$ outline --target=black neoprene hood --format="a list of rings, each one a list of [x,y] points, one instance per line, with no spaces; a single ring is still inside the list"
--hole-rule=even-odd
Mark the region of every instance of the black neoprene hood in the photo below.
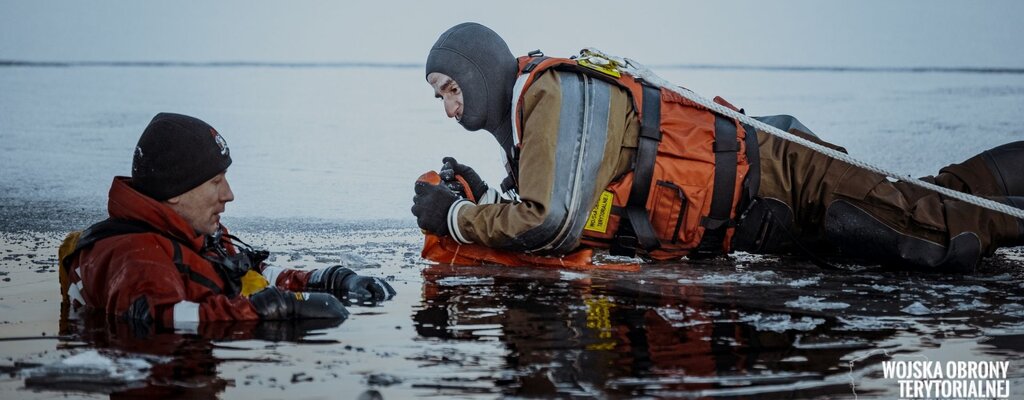
[[[474,131],[482,129],[495,133],[507,122],[511,108],[512,91],[517,75],[517,62],[503,39],[491,29],[477,23],[468,22],[454,26],[443,33],[430,50],[426,63],[426,75],[436,72],[448,75],[458,84],[463,94],[463,114],[460,122],[467,130]]]

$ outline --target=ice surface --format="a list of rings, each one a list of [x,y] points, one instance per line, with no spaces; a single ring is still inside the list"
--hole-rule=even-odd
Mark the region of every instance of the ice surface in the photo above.
[[[275,265],[309,270],[332,264],[358,265],[369,275],[391,277],[399,296],[375,307],[352,307],[353,317],[338,327],[252,339],[214,341],[194,336],[172,336],[168,368],[149,368],[150,378],[128,383],[165,384],[198,397],[259,398],[279,391],[298,398],[338,396],[339,386],[357,394],[369,384],[386,398],[441,397],[698,397],[715,395],[850,398],[847,357],[867,348],[895,349],[914,356],[959,339],[971,342],[947,356],[1011,360],[1013,371],[1024,367],[1019,335],[1024,331],[1022,250],[1001,250],[975,274],[922,274],[843,265],[840,271],[822,270],[801,258],[735,254],[733,258],[645,265],[637,272],[592,271],[584,274],[546,269],[437,266],[419,259],[422,236],[409,211],[413,179],[448,154],[475,168],[491,184],[505,177],[492,137],[468,132],[446,118],[423,80],[421,68],[358,68],[2,67],[0,85],[0,289],[0,322],[5,337],[47,334],[47,339],[0,345],[0,371],[22,368],[9,362],[59,365],[54,358],[96,348],[106,360],[69,367],[89,372],[92,381],[136,379],[132,356],[109,352],[134,335],[94,328],[100,336],[52,340],[60,327],[54,250],[65,232],[105,218],[106,194],[112,176],[128,174],[132,150],[141,130],[156,111],[178,111],[202,117],[222,131],[235,161],[228,175],[236,196],[224,215],[225,223],[247,243],[271,250]],[[1019,115],[1024,106],[1024,74],[986,74],[732,71],[673,69],[659,72],[665,77],[707,95],[721,95],[754,115],[793,114],[827,140],[844,145],[856,158],[920,177],[994,146],[1024,138]],[[73,390],[61,382],[38,393],[24,389],[18,379],[0,382],[0,398],[55,397]],[[896,385],[866,374],[859,384],[875,384],[877,398],[895,397]],[[183,377],[180,373],[192,359],[205,363],[196,376]],[[597,262],[635,262],[598,253]],[[139,348],[156,352],[162,342],[146,340]],[[999,338],[978,345],[980,334]],[[870,369],[857,365],[856,376]]]

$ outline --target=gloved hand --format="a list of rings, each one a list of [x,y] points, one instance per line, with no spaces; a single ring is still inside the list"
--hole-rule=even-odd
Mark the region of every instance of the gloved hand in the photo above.
[[[346,319],[349,315],[343,304],[335,297],[325,293],[299,293],[281,290],[274,287],[269,287],[250,296],[249,299],[262,320],[286,320],[291,319],[314,318]]]
[[[439,172],[441,179],[454,191],[458,193],[460,190],[472,201],[477,202],[487,194],[488,190],[488,186],[475,171],[471,167],[458,163],[458,161],[452,157],[444,157],[442,161],[443,165]]]
[[[433,184],[418,180],[415,185],[415,195],[413,199],[414,204],[411,209],[412,213],[416,216],[418,226],[427,231],[441,236],[450,235],[448,223],[449,212],[452,206],[460,198],[446,186],[441,184]]]
[[[439,172],[440,179],[451,189],[459,195],[466,198],[476,204],[494,204],[502,201],[502,192],[496,188],[488,186],[471,167],[461,164],[452,157],[446,157],[442,160],[444,164]]]
[[[306,285],[306,290],[327,292],[339,299],[360,302],[375,302],[390,299],[397,293],[385,280],[376,277],[362,276],[351,270],[340,265],[317,270],[312,273]]]

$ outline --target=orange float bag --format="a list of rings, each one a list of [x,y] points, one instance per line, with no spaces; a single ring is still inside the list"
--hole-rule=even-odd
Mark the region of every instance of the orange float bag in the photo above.
[[[474,244],[462,244],[447,236],[439,236],[425,232],[425,241],[421,256],[425,259],[441,264],[474,266],[488,264],[515,267],[549,267],[579,270],[591,270],[596,269],[626,271],[639,271],[639,263],[624,263],[594,264],[593,259],[593,249],[585,247],[563,256],[555,257],[542,256],[519,252],[505,251]],[[418,180],[434,185],[441,184],[441,177],[434,171],[430,171],[420,176]]]

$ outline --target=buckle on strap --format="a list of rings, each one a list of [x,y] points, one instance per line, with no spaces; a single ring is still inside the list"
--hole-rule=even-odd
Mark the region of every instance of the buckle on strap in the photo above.
[[[715,140],[713,143],[713,152],[717,153],[730,152],[738,152],[740,147],[738,138],[737,140]]]
[[[730,219],[720,219],[707,216],[701,218],[701,225],[707,229],[705,230],[717,230],[725,228],[730,228],[735,226],[736,222]]]

